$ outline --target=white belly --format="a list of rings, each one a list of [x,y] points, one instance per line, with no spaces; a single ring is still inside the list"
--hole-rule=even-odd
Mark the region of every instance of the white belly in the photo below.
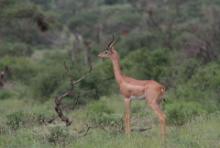
[[[130,99],[133,100],[141,100],[145,99],[145,95],[141,95],[143,96],[131,96]]]

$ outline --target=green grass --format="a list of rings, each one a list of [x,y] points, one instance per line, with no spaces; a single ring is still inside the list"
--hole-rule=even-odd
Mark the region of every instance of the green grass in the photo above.
[[[97,102],[92,102],[86,106],[81,107],[74,111],[69,112],[68,115],[73,121],[71,126],[67,127],[58,119],[52,124],[43,125],[35,123],[27,126],[21,126],[16,130],[10,129],[7,125],[7,115],[15,112],[22,111],[29,114],[36,115],[36,113],[45,114],[45,116],[53,115],[53,104],[52,100],[42,104],[34,103],[29,101],[12,99],[5,100],[2,100],[0,105],[1,113],[0,120],[0,147],[3,148],[53,148],[55,147],[80,148],[141,148],[145,147],[152,148],[159,148],[165,146],[160,144],[159,125],[157,119],[149,108],[146,107],[146,103],[143,101],[136,101],[132,102],[132,128],[149,128],[146,132],[141,132],[133,131],[131,137],[129,137],[123,134],[123,132],[112,132],[108,130],[107,131],[97,128],[91,129],[86,136],[78,137],[77,131],[79,131],[84,128],[86,123],[87,123],[91,120],[87,116],[93,107],[97,105]],[[181,126],[168,125],[167,130],[166,147],[171,148],[219,148],[220,144],[220,112],[215,112],[217,113],[208,114],[195,117],[190,121]],[[108,114],[116,114],[122,117],[123,115],[123,100],[118,96],[114,96],[110,97],[104,97],[98,101],[98,104],[101,104],[112,110]]]

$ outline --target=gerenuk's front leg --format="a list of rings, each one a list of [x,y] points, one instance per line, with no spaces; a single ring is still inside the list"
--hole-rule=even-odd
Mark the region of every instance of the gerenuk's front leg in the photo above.
[[[125,98],[124,101],[125,105],[125,109],[124,122],[125,133],[129,135],[130,135],[131,131],[131,122],[130,121],[131,117],[130,113],[131,115],[130,107],[131,109],[131,99]]]

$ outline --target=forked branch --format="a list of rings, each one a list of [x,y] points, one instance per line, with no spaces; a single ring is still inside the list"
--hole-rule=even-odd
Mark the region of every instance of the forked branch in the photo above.
[[[62,100],[63,98],[69,96],[70,92],[68,92],[70,91],[66,92],[63,94],[59,96],[55,97],[55,110],[57,113],[59,117],[62,121],[66,123],[66,127],[67,126],[71,125],[72,121],[70,121],[70,119],[63,114],[62,107],[61,108]]]
[[[92,70],[92,67],[90,67],[89,71],[86,73],[81,77],[77,80],[74,80],[74,78],[72,74],[70,74],[70,68],[65,64],[67,63],[64,63],[64,67],[67,73],[69,78],[70,78],[70,85],[71,85],[69,90],[62,94],[63,95],[57,96],[55,98],[55,110],[57,113],[57,114],[62,121],[66,123],[66,127],[67,126],[71,125],[72,121],[66,116],[64,114],[62,108],[62,101],[64,97],[71,97],[75,96],[74,87],[75,85],[87,77]],[[78,103],[78,100],[79,96],[77,96],[74,105],[75,107]]]

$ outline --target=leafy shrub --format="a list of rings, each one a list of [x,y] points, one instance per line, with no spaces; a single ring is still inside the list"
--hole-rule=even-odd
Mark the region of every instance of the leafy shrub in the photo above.
[[[12,113],[8,115],[7,116],[7,124],[9,127],[10,128],[14,130],[15,130],[23,126],[26,120],[26,117],[24,113],[20,111]]]
[[[181,66],[181,70],[177,73],[183,73],[179,75],[174,77],[180,77],[183,79],[176,79],[178,84],[178,86],[176,86],[175,93],[175,98],[180,98],[189,101],[191,100],[196,101],[202,104],[206,104],[202,106],[206,111],[211,112],[213,112],[219,109],[218,105],[220,102],[219,97],[220,81],[219,77],[220,73],[219,68],[220,68],[218,63],[217,62],[213,62],[199,67],[199,63],[193,62],[193,60],[190,60],[190,66],[195,65],[192,67],[188,66],[183,68],[183,66]]]
[[[54,119],[54,115],[50,113],[46,112],[35,112],[32,114],[33,118],[34,121],[32,121],[36,123],[34,124],[41,124],[39,125],[45,124],[49,123],[48,122],[53,120]]]
[[[68,138],[70,135],[67,129],[66,128],[58,127],[54,127],[50,129],[50,135],[48,137],[48,141],[54,144],[65,144],[67,142]]]
[[[18,112],[14,112],[8,115],[7,116],[7,124],[9,127],[10,128],[14,130],[15,130],[21,127],[24,127],[32,125],[36,123],[35,120],[36,120],[34,115],[31,113],[26,113],[22,111],[16,111]]]
[[[104,101],[101,100],[90,104],[88,107],[88,115],[89,117],[93,117],[95,115],[99,115],[97,116],[104,114],[109,114],[113,113],[113,110],[106,105]]]
[[[136,103],[135,104],[132,104],[132,107],[131,107],[132,113],[140,113],[140,112],[143,112],[143,106],[141,106],[141,105]],[[144,104],[144,105],[146,105]],[[145,107],[146,107],[146,106]]]
[[[44,71],[32,79],[33,85],[32,83],[33,92],[34,90],[34,95],[38,97],[43,97],[43,98],[51,96],[51,95],[60,85],[63,79],[63,72],[65,72],[59,69],[61,68],[57,67],[51,67],[53,68],[48,68],[47,71]]]
[[[4,89],[0,91],[0,100],[6,99],[12,97],[14,94],[11,92],[7,90],[4,90]]]
[[[90,98],[96,98],[96,99],[100,97],[101,96],[110,94],[116,90],[115,88],[116,85],[113,74],[112,67],[111,63],[109,61],[105,61],[105,62],[97,64],[96,70],[91,73],[87,78],[80,83],[80,88],[82,88],[84,90],[89,90],[91,95]],[[89,94],[88,92],[87,94]]]
[[[25,127],[29,127],[35,125],[47,124],[48,122],[49,121],[54,118],[53,114],[47,113],[49,112],[44,113],[40,112],[30,112],[26,113],[22,111],[16,111],[18,112],[14,112],[8,115],[7,116],[7,123],[6,123],[8,127],[14,130],[17,130],[18,128]]]
[[[166,110],[167,118],[169,123],[172,124],[178,125],[182,125],[193,118],[195,116],[206,113],[206,112],[201,105],[195,102],[186,102],[176,101],[178,102],[173,102],[165,106]]]
[[[123,55],[129,52],[129,51],[133,51],[137,49],[143,48],[147,48],[151,49],[158,48],[158,46],[160,43],[161,42],[160,37],[158,37],[156,33],[146,32],[144,32],[134,31],[130,33],[128,37],[124,38],[122,38],[120,45],[120,46],[124,47],[121,49],[125,49],[122,51],[122,55]]]
[[[85,34],[83,35],[90,36],[94,34],[89,33],[91,28],[95,27],[94,26],[97,22],[99,17],[98,16],[98,12],[97,10],[93,11],[89,10],[87,11],[83,11],[76,16],[71,19],[70,20],[68,24],[69,28],[73,31],[81,31],[81,33]]]
[[[1,59],[0,60],[0,67],[9,66],[11,71],[11,78],[14,80],[22,81],[21,82],[26,84],[30,82],[30,78],[31,79],[36,75],[37,75],[40,70],[40,66],[36,63],[32,62],[31,60],[27,58],[11,57],[5,57]]]
[[[87,115],[89,119],[92,123],[101,127],[103,126],[105,127],[109,127],[120,128],[122,125],[122,117],[120,115],[113,113],[115,112],[111,109],[101,100],[102,101],[95,102],[89,105],[88,110],[88,111]]]
[[[8,127],[6,125],[0,124],[0,135],[6,134],[8,130]]]
[[[3,56],[7,55],[8,56],[30,56],[33,52],[33,50],[26,44],[18,42],[19,43],[9,43],[5,42],[5,43],[0,45],[0,55]]]
[[[3,29],[2,34],[4,38],[8,39],[13,42],[16,41],[20,42],[24,42],[28,44],[39,46],[39,44],[48,44],[52,43],[46,38],[49,37],[41,34],[43,33],[39,30],[40,26],[39,24],[38,26],[38,20],[41,19],[45,18],[50,17],[50,19],[46,21],[44,21],[46,27],[47,26],[51,24],[49,23],[53,20],[54,16],[47,12],[42,10],[39,6],[33,4],[28,1],[16,1],[16,2],[13,0],[13,2],[5,2],[5,7],[2,8],[1,14],[1,18],[4,18],[1,24],[1,26]],[[53,24],[56,24],[54,20]],[[55,36],[55,32],[53,35]]]
[[[105,20],[105,27],[106,27],[105,31],[106,33],[119,32],[129,32],[138,25],[139,25],[140,21],[141,21],[141,17],[140,13],[136,12],[130,5],[114,5],[116,6],[108,7],[103,8],[101,13],[104,14],[103,17],[108,17],[108,20]],[[138,37],[139,36],[135,36],[133,39],[136,37]],[[128,42],[127,43],[130,45]],[[138,41],[137,39],[136,41]]]
[[[197,89],[199,89],[203,91],[208,89],[213,90],[219,92],[220,86],[220,76],[219,78],[220,72],[220,65],[217,63],[213,62],[208,64],[203,67],[199,68],[196,74],[194,75],[193,76],[191,82],[193,87]]]
[[[133,52],[132,52],[122,61],[123,67],[125,72],[134,77],[140,79],[154,79],[156,80],[163,79],[164,75],[165,77],[166,75],[165,71],[169,64],[169,54],[168,54],[166,49],[161,49],[155,50],[150,52],[145,49],[140,49],[142,50],[137,50]]]

